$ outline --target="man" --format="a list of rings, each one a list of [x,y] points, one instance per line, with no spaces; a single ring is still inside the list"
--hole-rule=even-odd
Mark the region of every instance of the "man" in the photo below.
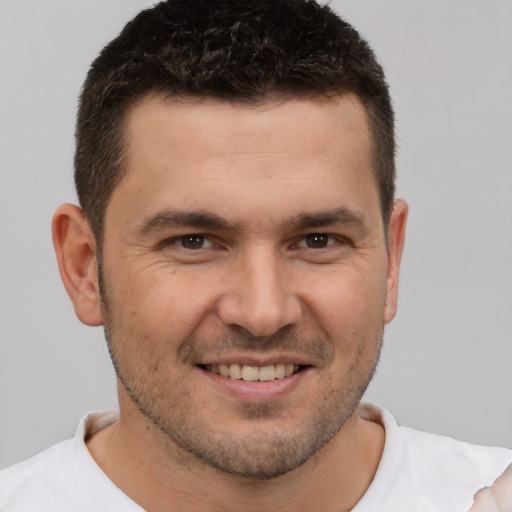
[[[394,317],[407,213],[407,203],[394,199],[394,139],[393,114],[383,72],[364,40],[326,7],[295,0],[192,2],[182,0],[163,3],[141,14],[97,57],[84,85],[78,118],[75,176],[81,208],[65,204],[54,214],[53,235],[61,276],[80,320],[88,325],[103,325],[118,379],[120,413],[89,414],[79,425],[76,438],[4,472],[0,480],[0,505],[5,510],[375,510],[461,510],[468,509],[478,488],[492,484],[512,461],[512,453],[504,449],[478,447],[397,427],[391,415],[378,407],[359,404],[378,362],[384,326]]]

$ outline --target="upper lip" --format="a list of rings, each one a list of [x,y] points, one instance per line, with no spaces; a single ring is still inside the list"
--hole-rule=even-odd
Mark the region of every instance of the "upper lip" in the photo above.
[[[311,361],[301,356],[295,354],[289,353],[261,354],[249,353],[251,354],[232,353],[230,354],[220,354],[204,357],[196,364],[201,365],[228,365],[237,363],[241,365],[262,367],[279,364],[294,364],[302,366],[307,366],[312,365]]]

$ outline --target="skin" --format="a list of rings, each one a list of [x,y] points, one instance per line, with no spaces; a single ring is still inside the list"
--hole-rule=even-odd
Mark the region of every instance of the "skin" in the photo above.
[[[294,510],[350,510],[364,493],[376,472],[384,444],[383,428],[358,416],[356,407],[378,361],[383,329],[396,313],[399,267],[404,241],[407,206],[402,200],[395,203],[386,239],[370,154],[370,135],[365,111],[357,97],[346,95],[331,100],[295,99],[252,107],[209,101],[175,104],[152,96],[132,107],[127,120],[127,173],[113,193],[106,212],[102,259],[103,297],[99,290],[95,240],[80,209],[65,204],[55,214],[53,230],[60,271],[79,318],[88,325],[104,324],[118,377],[120,420],[88,440],[90,453],[112,481],[143,507],[150,510]],[[236,362],[258,366],[289,361],[305,368],[291,378],[264,383],[242,383],[208,373],[203,365]]]
[[[512,463],[495,482],[491,487],[482,489],[474,496],[474,503],[469,512],[512,512]]]

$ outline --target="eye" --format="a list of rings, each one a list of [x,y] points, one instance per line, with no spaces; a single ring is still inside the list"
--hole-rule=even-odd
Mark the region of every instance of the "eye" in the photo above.
[[[212,247],[213,245],[211,241],[203,235],[192,234],[190,235],[186,235],[174,238],[171,242],[182,247],[186,249],[194,250],[208,248]]]
[[[297,247],[303,248],[320,249],[328,247],[334,243],[331,236],[327,234],[321,233],[310,233],[312,234],[305,235],[302,241],[297,244]]]

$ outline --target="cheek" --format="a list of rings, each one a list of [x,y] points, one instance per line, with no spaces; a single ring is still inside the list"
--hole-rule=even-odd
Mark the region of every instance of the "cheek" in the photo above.
[[[153,269],[133,269],[125,272],[131,278],[122,280],[117,276],[112,281],[118,285],[114,288],[106,287],[110,318],[115,319],[113,329],[120,335],[156,349],[160,356],[167,352],[172,352],[203,323],[208,315],[214,301],[206,286],[201,285],[202,279],[192,279],[186,273],[172,269],[155,268]]]
[[[357,268],[344,268],[321,279],[312,280],[309,297],[310,305],[316,317],[339,328],[362,327],[383,319],[384,308],[386,297],[386,280],[385,273]]]

